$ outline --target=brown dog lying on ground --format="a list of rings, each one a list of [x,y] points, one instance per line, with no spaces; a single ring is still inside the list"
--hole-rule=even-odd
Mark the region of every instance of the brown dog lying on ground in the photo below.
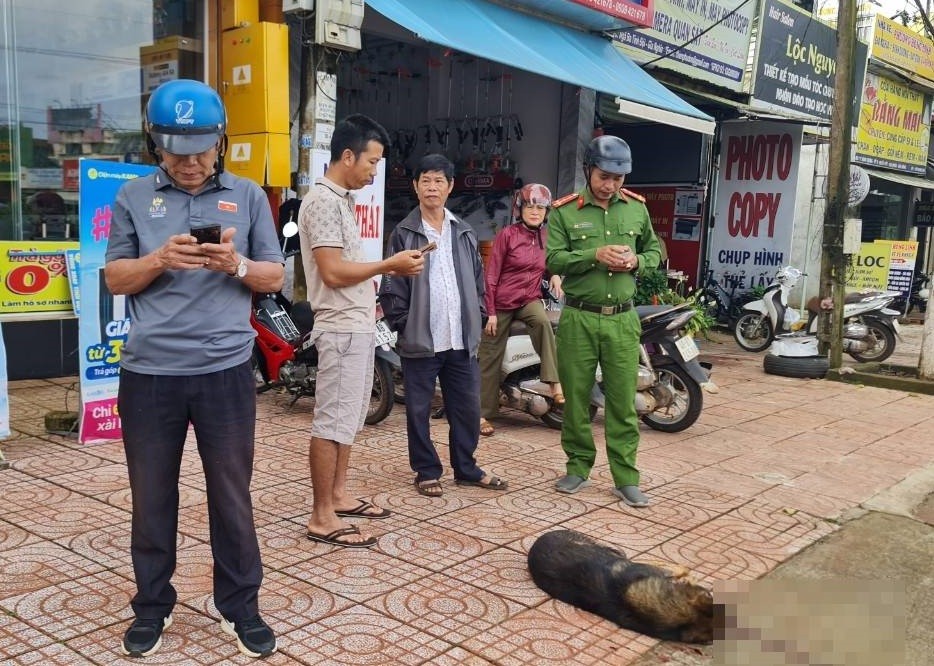
[[[711,592],[687,579],[685,570],[674,571],[657,566],[632,562],[620,551],[600,544],[588,536],[569,530],[548,532],[538,538],[529,551],[528,564],[531,575],[537,586],[553,597],[612,621],[623,627],[655,638],[693,643],[711,643],[714,631],[714,606]]]

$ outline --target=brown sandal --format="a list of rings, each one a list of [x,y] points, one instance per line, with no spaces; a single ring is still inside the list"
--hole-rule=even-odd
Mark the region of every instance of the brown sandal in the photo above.
[[[485,436],[490,436],[494,434],[495,430],[493,425],[489,421],[484,418],[481,418],[480,423],[480,435]]]
[[[416,478],[414,482],[414,486],[419,494],[424,496],[434,498],[443,496],[443,488],[439,479],[431,479],[420,481]]]

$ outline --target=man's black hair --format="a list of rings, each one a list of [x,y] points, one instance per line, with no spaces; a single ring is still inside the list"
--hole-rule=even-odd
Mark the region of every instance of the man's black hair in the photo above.
[[[345,150],[350,150],[357,159],[371,140],[380,143],[384,149],[384,153],[388,152],[390,145],[389,135],[385,128],[373,119],[363,114],[353,114],[340,121],[336,126],[331,139],[330,158],[332,163],[337,162]]]
[[[418,181],[421,175],[426,172],[433,172],[438,171],[442,172],[448,181],[453,181],[455,168],[453,163],[449,159],[443,155],[435,153],[426,155],[420,160],[415,170],[413,180]]]

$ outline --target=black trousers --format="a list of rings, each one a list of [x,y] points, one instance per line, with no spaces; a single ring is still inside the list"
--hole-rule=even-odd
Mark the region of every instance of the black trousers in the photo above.
[[[255,385],[250,361],[233,368],[209,374],[186,376],[147,375],[121,370],[118,400],[133,503],[131,549],[137,592],[131,603],[137,618],[155,619],[169,615],[178,597],[170,581],[175,569],[179,495],[178,486],[182,455],[189,423],[194,429],[206,483],[210,534],[214,565],[214,604],[223,616],[234,623],[258,614],[258,591],[262,578],[262,567],[253,519],[250,486],[252,474],[256,412]]]
[[[449,449],[451,465],[455,479],[476,481],[483,477],[483,472],[477,465],[474,456],[479,437],[480,405],[479,399],[480,377],[478,360],[464,350],[448,350],[423,358],[402,358],[402,364],[406,402],[407,435],[410,464],[419,481],[437,479],[442,475],[442,465],[429,431],[431,406],[436,380],[440,380],[446,415],[449,425]]]

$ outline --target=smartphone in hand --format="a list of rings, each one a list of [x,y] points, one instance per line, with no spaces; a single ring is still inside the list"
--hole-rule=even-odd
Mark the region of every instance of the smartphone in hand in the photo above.
[[[423,254],[430,252],[438,248],[437,247],[436,243],[432,241],[418,249],[419,252]]]
[[[219,244],[221,241],[221,224],[214,224],[200,227],[195,227],[190,229],[190,234],[195,237],[199,244],[206,243],[212,243]]]

